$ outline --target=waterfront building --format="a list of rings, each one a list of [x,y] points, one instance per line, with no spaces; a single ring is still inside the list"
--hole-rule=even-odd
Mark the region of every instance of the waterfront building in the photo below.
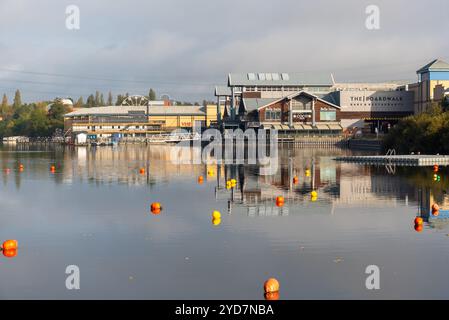
[[[228,87],[217,86],[214,93],[217,98],[217,109],[224,105],[223,124],[224,129],[237,127],[246,128],[276,129],[291,134],[319,135],[326,134],[341,134],[343,130],[361,129],[372,133],[386,131],[402,117],[413,114],[413,92],[407,92],[407,86],[403,83],[390,82],[384,83],[336,83],[332,74],[319,74],[311,75],[296,73],[249,73],[245,74],[228,74]]]
[[[117,134],[121,137],[145,137],[150,134],[169,132],[176,129],[185,129],[191,132],[195,127],[202,129],[210,126],[216,124],[217,118],[216,105],[200,106],[179,106],[163,105],[159,104],[153,105],[151,101],[142,105],[130,105],[110,106],[87,108],[81,108],[75,111],[69,113],[64,116],[64,122],[66,135],[75,136],[80,133],[85,133],[91,138],[107,138]]]
[[[431,106],[433,102],[439,103],[444,96],[449,92],[449,63],[439,59],[436,59],[421,68],[416,72],[418,76],[418,82],[409,85],[409,90],[414,92],[414,108],[415,114],[418,114],[427,111]]]

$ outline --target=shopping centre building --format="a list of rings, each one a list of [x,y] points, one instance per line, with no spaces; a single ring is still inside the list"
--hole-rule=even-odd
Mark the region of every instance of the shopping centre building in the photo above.
[[[223,128],[255,128],[276,129],[290,133],[307,134],[313,133],[334,134],[344,131],[385,132],[401,118],[427,110],[433,102],[440,102],[444,96],[449,94],[449,64],[441,60],[435,60],[417,71],[418,79],[417,83],[401,82],[369,83],[338,83],[331,74],[317,74],[309,75],[297,73],[258,73],[228,74],[227,86],[216,86],[218,123],[222,117]],[[224,114],[220,115],[220,109],[224,109]]]

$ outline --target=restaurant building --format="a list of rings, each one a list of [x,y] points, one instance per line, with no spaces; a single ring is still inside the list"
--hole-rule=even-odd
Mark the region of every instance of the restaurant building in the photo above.
[[[144,105],[130,105],[110,106],[87,108],[80,108],[77,110],[69,113],[64,116],[64,123],[66,136],[75,136],[80,133],[84,133],[92,137],[99,138],[107,138],[115,134],[121,137],[145,137],[149,134],[162,133],[168,133],[176,129],[185,129],[191,132],[195,127],[203,129],[217,123],[217,110],[215,105],[201,106],[182,106],[162,105],[159,103],[154,104],[145,102]]]

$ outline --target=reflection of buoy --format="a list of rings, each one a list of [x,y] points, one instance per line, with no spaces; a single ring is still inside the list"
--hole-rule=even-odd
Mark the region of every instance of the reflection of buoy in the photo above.
[[[219,218],[213,218],[212,220],[212,224],[215,226],[217,226],[221,224],[221,219]]]
[[[213,219],[221,219],[221,214],[220,212],[215,210],[216,211],[213,211],[212,215]]]
[[[3,250],[8,250],[15,249],[15,251],[18,247],[18,244],[17,240],[6,240],[3,244],[2,246]]]
[[[414,223],[417,225],[419,225],[423,224],[423,219],[421,217],[417,217],[414,219]]]
[[[10,169],[9,168],[5,168],[4,170],[6,174],[9,174],[10,173]]]
[[[226,187],[227,189],[231,189],[232,188],[232,184],[231,181],[227,181],[226,183]]]
[[[318,193],[317,192],[313,190],[311,193],[311,197],[312,197],[316,198],[318,195]]]
[[[19,169],[22,168],[23,170],[24,166],[23,164],[19,164]]]
[[[297,184],[299,182],[299,178],[296,176],[294,176],[293,179],[293,184]]]
[[[50,168],[50,172],[54,173],[55,171],[56,170],[54,165],[53,164]]]
[[[265,293],[271,293],[278,292],[280,288],[280,286],[278,280],[274,278],[269,278],[264,284],[264,289]]]
[[[9,249],[7,250],[3,250],[2,252],[4,256],[8,258],[12,258],[16,256],[17,256],[17,249]]]
[[[276,199],[276,206],[280,207],[284,206],[285,200],[283,196],[278,196]]]
[[[436,217],[439,215],[439,211],[438,210],[436,211],[432,211],[432,215]]]
[[[264,293],[264,296],[265,300],[272,301],[280,300],[279,299],[280,296],[279,291],[275,291],[277,292],[268,292]]]
[[[317,201],[317,197],[313,197],[312,195],[311,200],[312,202],[316,202]]]
[[[145,168],[140,168],[139,172],[141,175],[145,174]]]
[[[156,202],[151,204],[151,212],[154,214],[159,214],[161,212],[162,208],[160,203]]]
[[[203,176],[199,176],[198,179],[198,184],[202,184],[204,180]]]
[[[422,232],[423,228],[423,225],[421,224],[415,224],[414,228],[416,232]]]
[[[213,177],[215,175],[215,171],[213,169],[209,169],[208,172],[208,176]]]

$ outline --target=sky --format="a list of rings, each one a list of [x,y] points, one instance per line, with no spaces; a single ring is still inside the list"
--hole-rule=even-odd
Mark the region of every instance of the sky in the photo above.
[[[337,82],[373,82],[399,80],[416,81],[416,70],[437,57],[449,61],[449,41],[447,37],[449,4],[447,0],[408,1],[402,0],[305,0],[285,0],[271,1],[249,0],[141,0],[0,0],[0,93],[6,93],[11,101],[16,89],[20,89],[25,102],[49,100],[59,97],[85,98],[97,90],[106,95],[110,91],[115,95],[123,93],[148,95],[149,88],[154,88],[158,95],[167,94],[174,100],[191,101],[213,100],[214,86],[226,84],[227,74],[234,72],[283,72],[332,73]],[[66,27],[66,7],[75,4],[80,10],[80,30],[71,30]],[[380,29],[370,30],[365,25],[368,15],[365,11],[368,5],[378,5]]]

